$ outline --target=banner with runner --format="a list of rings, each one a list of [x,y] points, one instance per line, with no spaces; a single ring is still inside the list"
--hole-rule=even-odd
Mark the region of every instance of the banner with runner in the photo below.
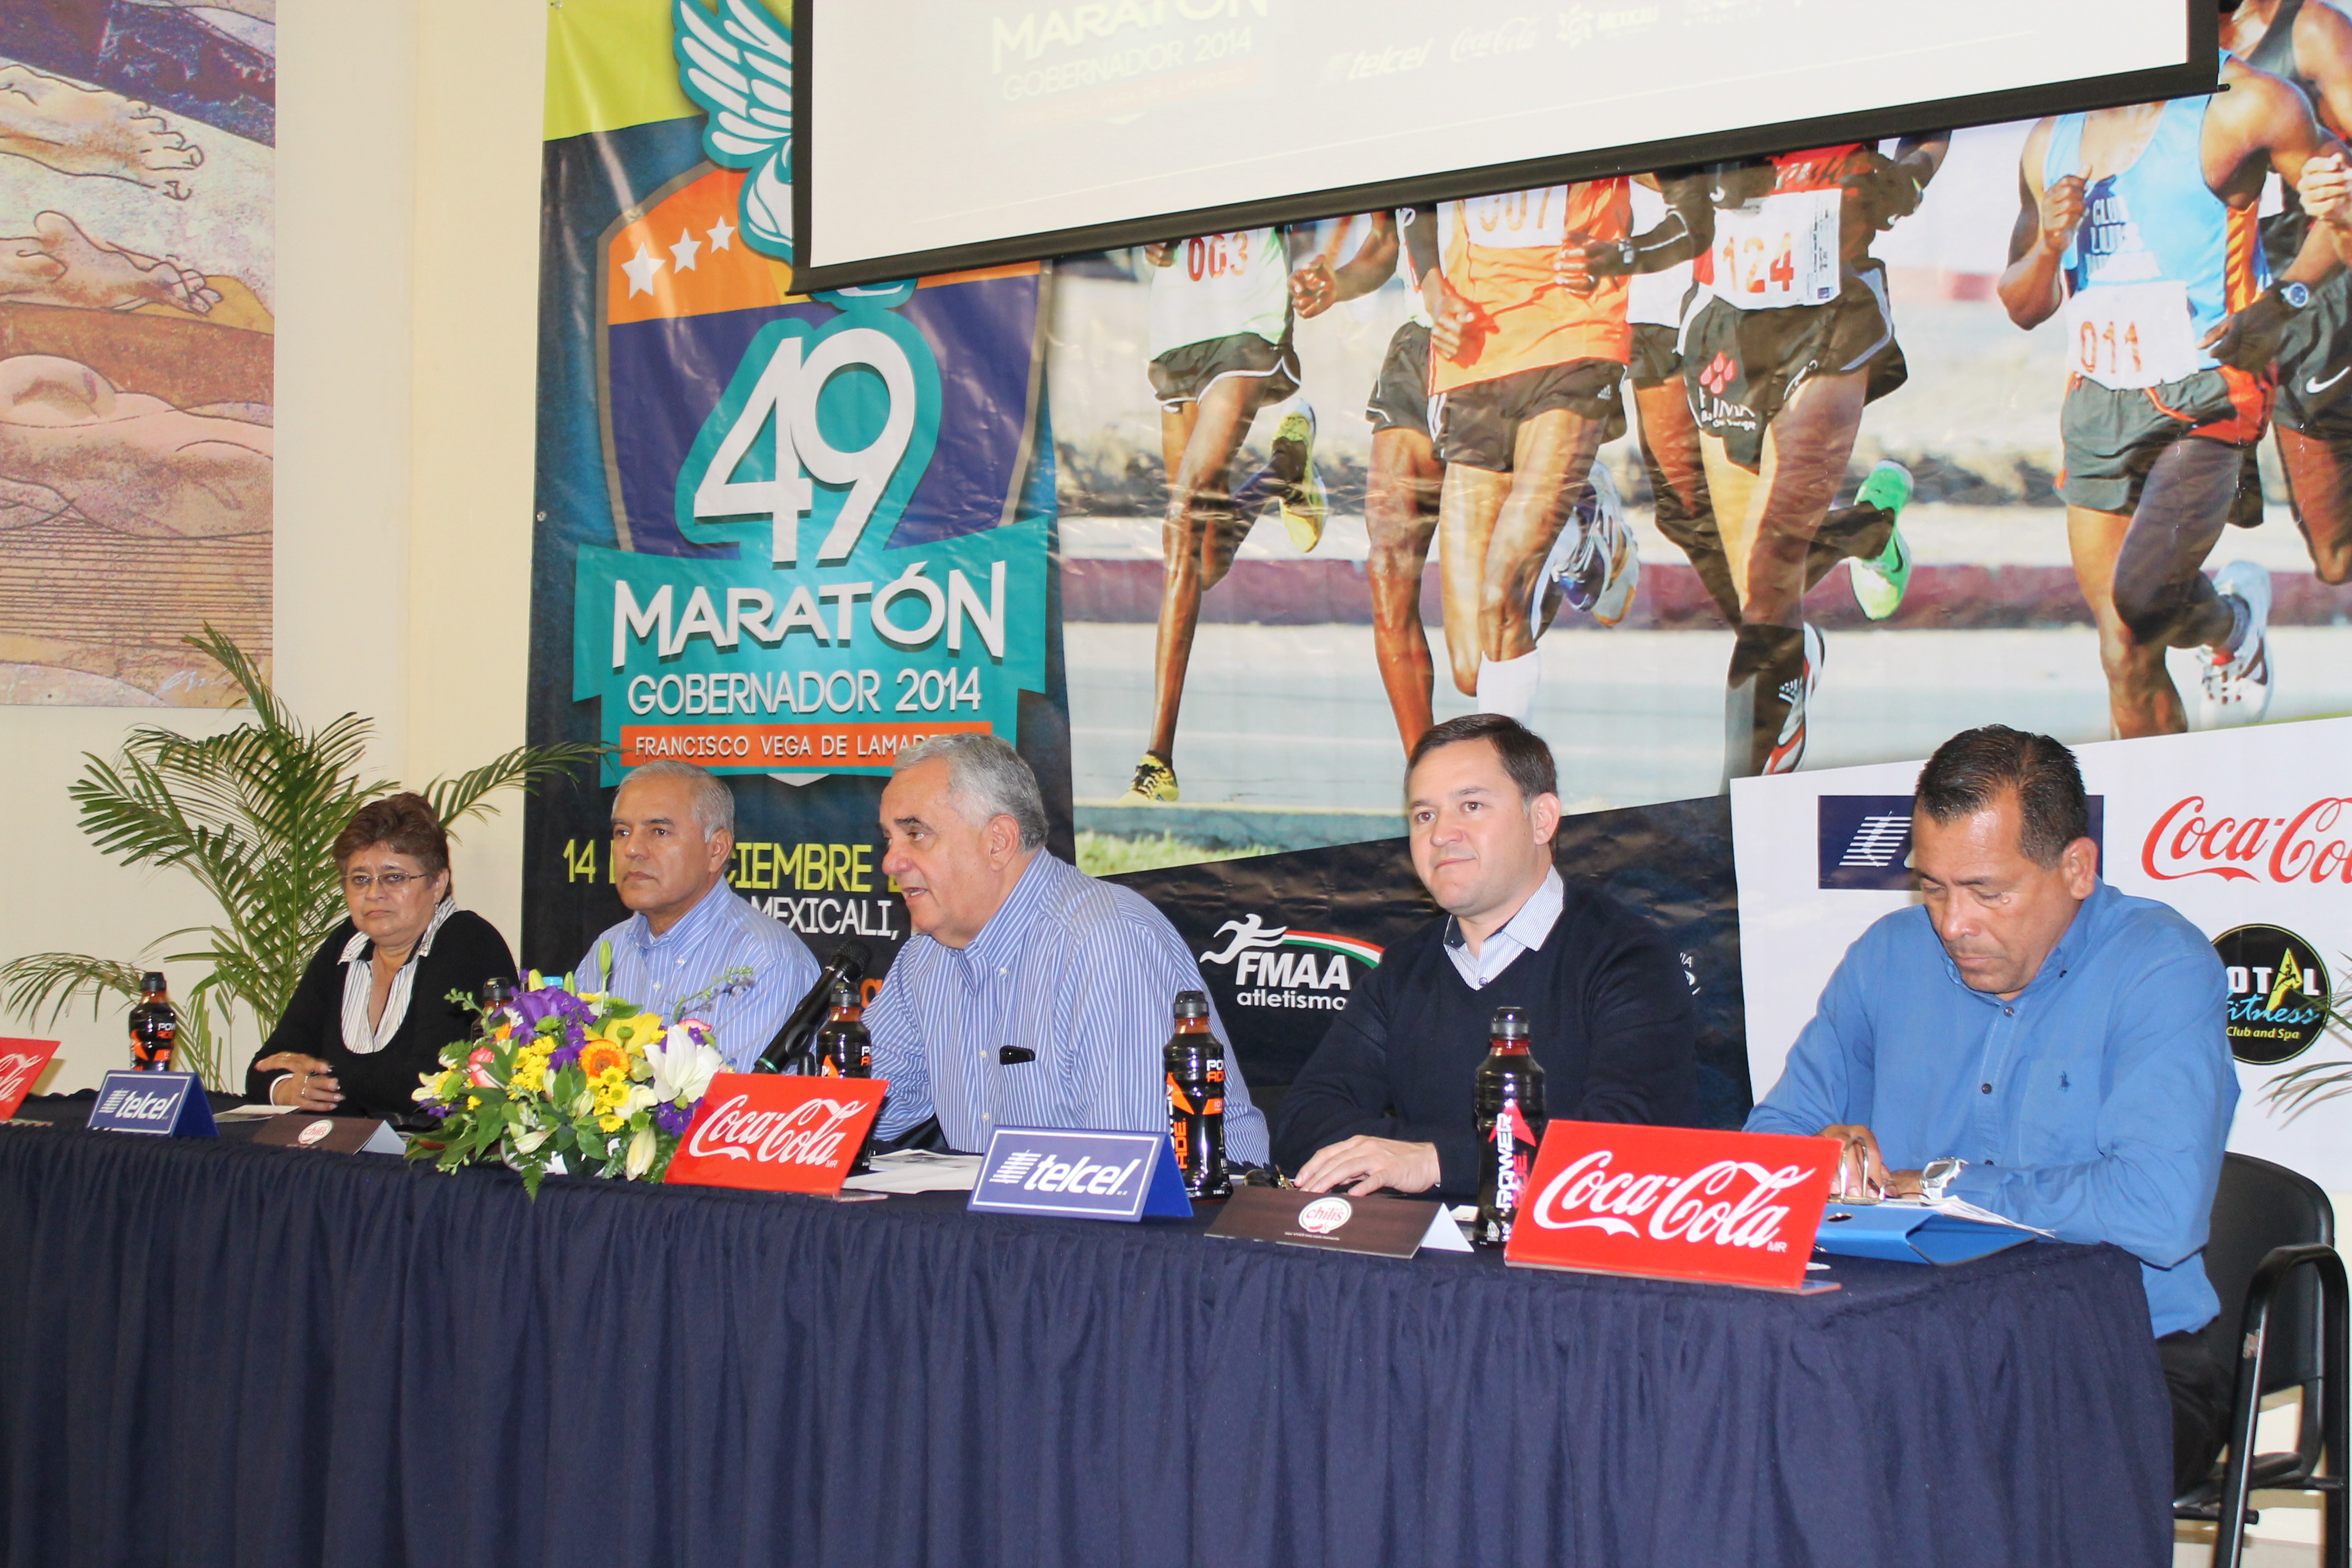
[[[1056,853],[1155,891],[1202,959],[1256,1076],[1277,1084],[1306,1057],[1380,921],[1323,908],[1329,863],[1418,911],[1397,856],[1406,749],[1434,722],[1476,710],[1519,715],[1553,745],[1570,820],[1672,826],[1740,777],[1918,758],[1961,728],[2000,721],[2076,743],[2352,711],[2352,282],[2311,227],[2352,223],[2331,186],[2352,21],[2311,5],[2274,30],[2252,6],[2223,17],[2232,93],[1256,229],[820,298],[792,291],[792,21],[785,0],[610,0],[551,11],[541,456],[530,737],[603,739],[616,748],[599,784],[530,806],[525,960],[562,967],[617,916],[603,833],[614,782],[647,757],[703,762],[729,777],[744,820],[735,885],[824,952],[851,933],[887,954],[906,928],[877,858],[874,806],[892,755],[918,735],[981,726],[1018,744],[1045,786]],[[1073,116],[1153,116],[1173,136],[1216,99],[1162,104],[1107,91],[1084,27],[1039,25],[1015,85]],[[1474,92],[1496,37],[1440,29],[1397,89]],[[1573,81],[1597,23],[1510,31]],[[1568,832],[1560,860],[1569,876],[1613,877],[1608,834]],[[1228,0],[1221,25],[1244,60],[1269,0]],[[1705,896],[1737,976],[1728,875],[1693,879]],[[1121,24],[1144,49],[1190,26],[1172,9]],[[1709,1115],[1745,1101],[1733,1068]]]

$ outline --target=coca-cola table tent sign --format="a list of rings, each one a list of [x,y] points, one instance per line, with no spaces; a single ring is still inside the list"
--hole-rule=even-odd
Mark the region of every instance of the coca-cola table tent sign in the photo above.
[[[1808,1285],[1805,1272],[1841,1148],[1832,1139],[1557,1121],[1548,1126],[1505,1255],[1509,1264],[1793,1290],[1835,1288],[1826,1282]]]
[[[58,1041],[0,1038],[0,1121],[12,1119],[58,1047]]]
[[[881,1079],[723,1073],[713,1078],[667,1168],[667,1183],[837,1195],[889,1087]]]

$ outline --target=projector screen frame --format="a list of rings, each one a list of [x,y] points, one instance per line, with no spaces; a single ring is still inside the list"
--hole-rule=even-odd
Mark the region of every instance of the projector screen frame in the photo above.
[[[796,289],[815,292],[1138,246],[1246,228],[1317,221],[1371,211],[1827,146],[2021,121],[2096,109],[2210,94],[2219,86],[2219,11],[2210,0],[2183,0],[2187,48],[2181,64],[1860,111],[1466,168],[869,258],[802,267],[798,259],[809,247],[815,170],[812,128],[821,101],[817,17],[832,0],[795,0],[793,7],[793,267]]]

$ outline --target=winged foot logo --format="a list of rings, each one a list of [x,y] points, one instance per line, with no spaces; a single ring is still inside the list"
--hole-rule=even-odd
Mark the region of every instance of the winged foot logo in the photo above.
[[[789,262],[793,259],[792,181],[793,113],[793,47],[788,28],[753,0],[720,0],[716,16],[698,0],[673,0],[674,50],[681,89],[709,114],[702,139],[707,155],[722,168],[750,171],[740,195],[740,230],[754,248]]]

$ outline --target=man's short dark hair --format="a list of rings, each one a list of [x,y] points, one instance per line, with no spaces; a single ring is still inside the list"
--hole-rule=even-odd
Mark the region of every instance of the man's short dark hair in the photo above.
[[[2067,747],[2053,739],[1996,724],[1961,732],[1944,742],[1923,767],[1915,792],[1915,807],[1943,826],[1990,808],[2004,792],[2014,792],[2021,805],[2021,851],[2041,867],[2055,868],[2068,844],[2089,835],[2088,804],[2076,758]]]
[[[1544,740],[1508,716],[1482,712],[1462,716],[1433,726],[1416,742],[1408,758],[1407,789],[1412,773],[1429,753],[1447,745],[1472,741],[1486,741],[1494,746],[1507,774],[1517,788],[1524,802],[1532,802],[1538,795],[1557,795],[1557,771],[1552,753]]]

